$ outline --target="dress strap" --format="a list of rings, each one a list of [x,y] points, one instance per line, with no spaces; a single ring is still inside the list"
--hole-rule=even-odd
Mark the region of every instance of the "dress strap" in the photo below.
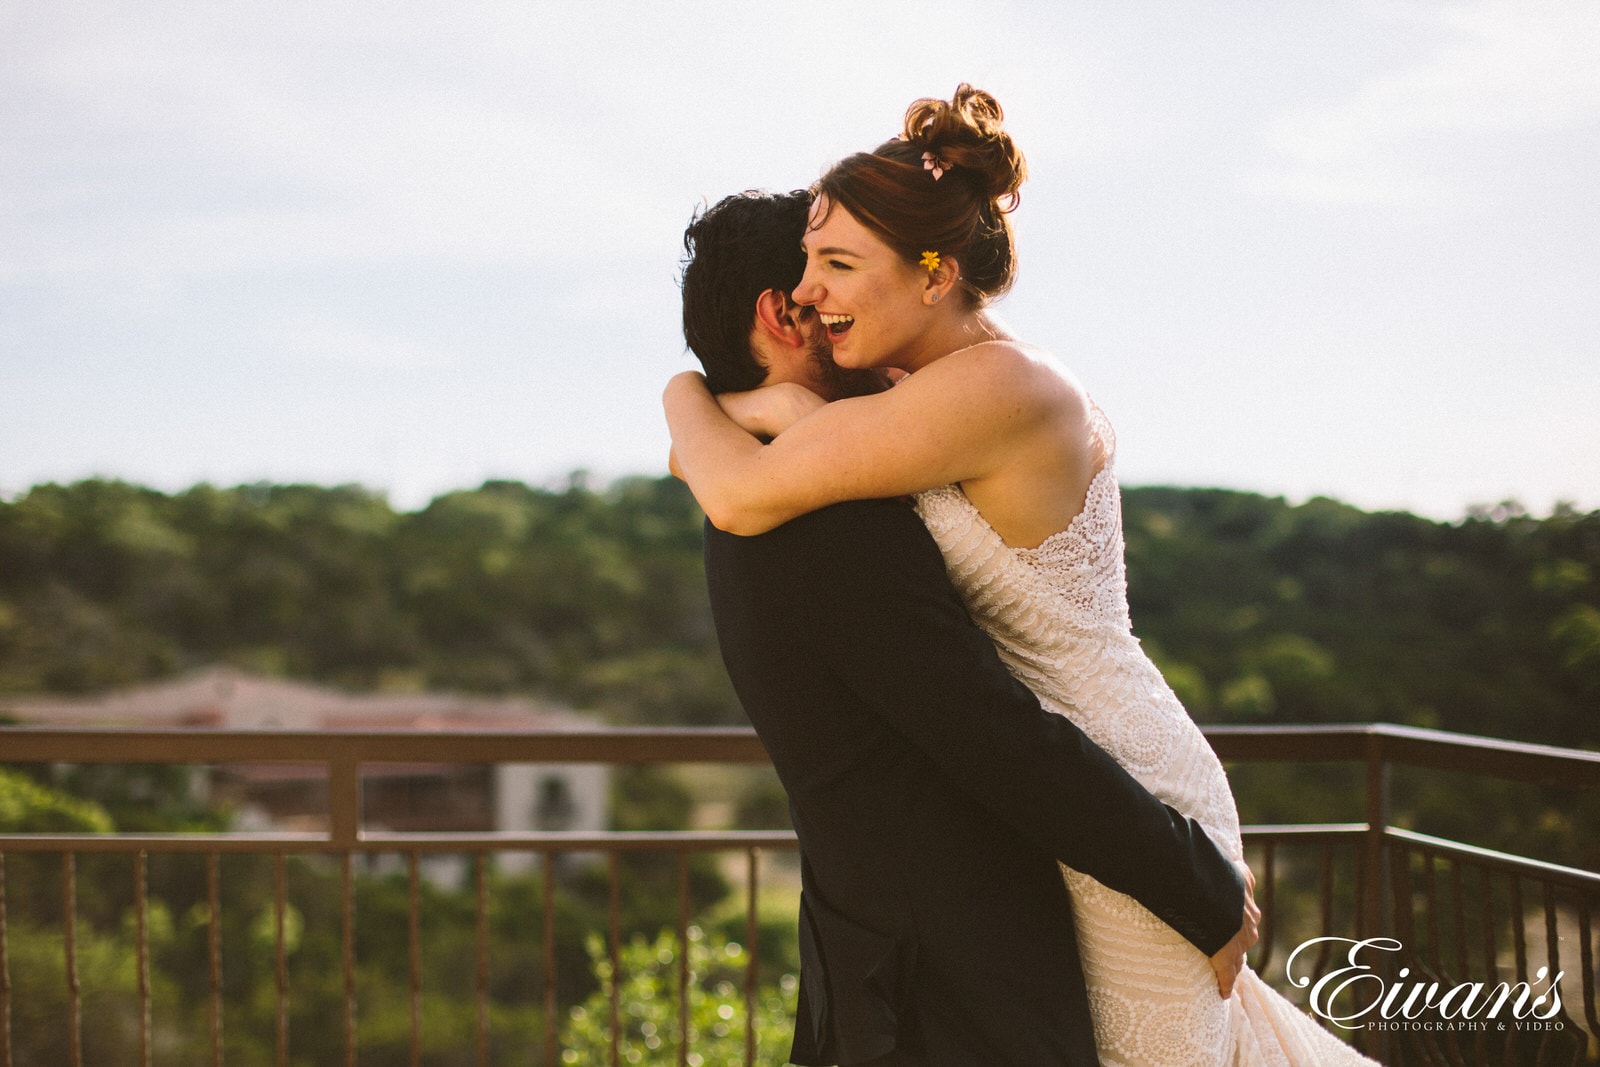
[[[1116,439],[1114,428],[1098,404],[1091,400],[1090,405],[1089,420],[1090,430],[1099,453],[1096,465],[1106,470],[1112,467],[1115,455]]]

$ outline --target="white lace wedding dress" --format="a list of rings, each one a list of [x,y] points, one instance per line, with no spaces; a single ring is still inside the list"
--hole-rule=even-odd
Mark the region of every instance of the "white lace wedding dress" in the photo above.
[[[1113,443],[1110,425],[1095,412],[1107,462],[1090,485],[1083,510],[1069,526],[1030,550],[1007,546],[956,485],[919,493],[916,508],[942,550],[949,574],[976,622],[992,637],[1008,667],[1039,696],[1046,709],[1068,717],[1161,800],[1199,821],[1227,856],[1242,856],[1238,815],[1223,768],[1203,736],[1132,634],[1127,604],[1120,494],[1112,469]],[[1232,1065],[1317,1065],[1370,1063],[1246,969],[1229,1001],[1220,1000],[1207,958],[1138,902],[1064,866],[1072,903],[1102,1064],[1157,1067]]]

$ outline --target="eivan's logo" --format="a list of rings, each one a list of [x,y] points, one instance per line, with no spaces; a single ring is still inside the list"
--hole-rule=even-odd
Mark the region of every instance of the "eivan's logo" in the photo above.
[[[1565,972],[1550,977],[1547,966],[1538,968],[1534,984],[1501,982],[1491,987],[1481,982],[1463,982],[1445,989],[1437,982],[1405,981],[1411,973],[1409,967],[1400,967],[1392,985],[1369,963],[1359,957],[1364,950],[1399,952],[1403,946],[1397,939],[1378,937],[1361,940],[1337,937],[1320,937],[1301,943],[1285,963],[1285,975],[1296,988],[1310,987],[1310,1008],[1315,1014],[1343,1028],[1353,1030],[1372,1024],[1369,1015],[1385,1020],[1414,1020],[1426,1014],[1449,1021],[1502,1020],[1501,1012],[1509,1005],[1512,1020],[1549,1020],[1561,1011],[1558,985]],[[1296,958],[1307,949],[1325,943],[1349,945],[1345,965],[1318,978],[1295,974]],[[1335,1002],[1346,993],[1350,999],[1336,1007]],[[1536,993],[1534,985],[1546,984],[1545,992]]]

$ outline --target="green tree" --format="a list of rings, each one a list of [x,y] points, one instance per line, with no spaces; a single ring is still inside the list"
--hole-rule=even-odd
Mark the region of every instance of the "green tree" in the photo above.
[[[102,807],[94,802],[42,784],[31,777],[16,770],[0,767],[0,833],[103,833],[112,831],[114,827],[111,817]]]
[[[620,977],[614,973],[607,947],[598,935],[588,939],[588,952],[600,988],[584,1002],[571,1008],[562,1033],[562,1064],[596,1067],[611,1062],[610,1007],[614,989],[618,1004],[620,1061],[631,1064],[677,1064],[682,1043],[687,1039],[691,1067],[769,1064],[782,1065],[787,1059],[798,986],[795,975],[784,975],[778,985],[759,988],[753,997],[756,1056],[753,1064],[746,1057],[748,1017],[744,995],[746,954],[742,946],[691,926],[688,930],[688,1031],[685,1035],[679,1021],[683,995],[679,980],[681,950],[674,933],[663,933],[653,940],[635,936],[619,952]]]

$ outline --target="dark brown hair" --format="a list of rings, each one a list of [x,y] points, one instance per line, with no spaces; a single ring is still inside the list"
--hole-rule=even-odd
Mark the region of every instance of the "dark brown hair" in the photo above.
[[[692,218],[685,232],[681,279],[683,328],[686,343],[702,363],[711,393],[755,388],[765,380],[768,370],[757,360],[750,343],[758,296],[769,288],[788,294],[800,283],[805,263],[801,247],[811,196],[803,190],[780,194],[754,190],[729,196]]]
[[[970,298],[979,304],[1010,289],[1015,273],[1015,249],[1008,213],[1016,208],[1026,171],[1025,158],[1002,127],[1003,113],[994,96],[963,82],[949,101],[927,98],[916,101],[907,111],[902,135],[867,153],[857,153],[837,163],[813,186],[813,194],[828,197],[829,207],[842,206],[910,263],[917,263],[927,250],[958,260],[961,281]],[[944,172],[937,179],[923,157],[926,152]]]

